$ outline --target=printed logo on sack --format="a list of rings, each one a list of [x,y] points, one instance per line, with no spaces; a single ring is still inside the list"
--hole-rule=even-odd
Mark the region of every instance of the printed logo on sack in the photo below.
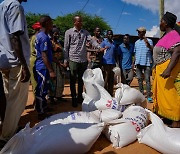
[[[71,116],[72,120],[75,120],[76,119],[75,114],[75,112],[71,112]]]
[[[106,106],[107,107],[112,109],[116,109],[117,111],[118,107],[118,103],[114,100],[108,100]]]

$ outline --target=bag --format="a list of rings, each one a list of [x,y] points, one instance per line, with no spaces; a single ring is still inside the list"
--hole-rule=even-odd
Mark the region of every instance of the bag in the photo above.
[[[140,131],[137,136],[139,143],[142,143],[147,145],[153,148],[162,153],[171,154],[179,154],[180,152],[180,128],[170,128],[165,125],[164,124],[162,120],[155,114],[148,110],[145,110],[149,113],[150,119],[152,123]]]
[[[103,132],[106,136],[108,140],[110,140],[113,145],[113,147],[119,147],[121,148],[135,141],[136,140],[137,132],[135,129],[135,128],[131,123],[126,121],[122,119],[119,119],[117,120],[109,122],[111,123],[110,126],[106,126]]]
[[[99,99],[97,100],[95,100],[92,98],[87,94],[85,96],[84,100],[82,104],[82,110],[87,111],[101,110],[110,109],[119,110],[119,105],[116,100],[117,99],[113,99],[109,93],[104,89],[105,88],[97,84],[92,84],[92,85],[97,93],[99,94]],[[89,99],[89,103],[88,101]]]
[[[102,86],[103,88],[104,86],[104,81],[101,69],[99,68],[95,68],[97,69],[87,69],[84,73],[82,79],[83,79],[85,88],[87,95],[95,101],[100,99],[99,95],[100,97],[100,95],[97,90],[92,84],[98,84]]]
[[[0,153],[3,154],[7,154],[11,153],[16,154],[44,154],[42,153],[49,154],[57,154],[61,153],[66,154],[70,154],[74,153],[81,154],[88,152],[97,139],[101,133],[104,127],[103,123],[96,124],[88,123],[70,123],[68,124],[61,124],[49,125],[40,127],[34,131],[31,131],[31,127],[27,126],[17,134],[11,138],[9,142],[3,148]]]

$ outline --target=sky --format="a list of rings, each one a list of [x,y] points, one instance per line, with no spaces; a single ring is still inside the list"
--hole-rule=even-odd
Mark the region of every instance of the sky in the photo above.
[[[136,29],[142,26],[147,29],[146,36],[155,37],[159,37],[159,0],[28,0],[27,3],[22,3],[23,7],[24,7],[25,13],[32,13],[49,14],[52,18],[56,18],[57,16],[61,16],[65,15],[69,13],[74,13],[74,12],[83,10],[86,13],[93,15],[97,15],[102,17],[111,27],[115,35],[116,34],[125,34],[127,33],[131,35],[137,35]],[[180,21],[180,0],[164,0],[165,6],[165,12],[168,11],[173,13],[177,15],[178,19],[177,21]]]

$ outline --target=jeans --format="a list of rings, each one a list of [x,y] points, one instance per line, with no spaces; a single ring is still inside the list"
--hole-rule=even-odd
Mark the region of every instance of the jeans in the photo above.
[[[75,83],[76,85],[76,81],[78,78],[78,98],[82,98],[83,88],[83,84],[84,86],[82,78],[84,72],[87,68],[87,62],[79,63],[71,61],[69,62],[70,72],[70,86],[71,94],[72,98],[76,98],[77,96],[76,87]]]
[[[150,80],[151,72],[151,68],[152,67],[148,66],[137,65],[136,68],[136,75],[138,80],[139,88],[139,89],[142,94],[144,94],[143,81],[145,77],[146,85],[147,97],[151,97],[151,85]],[[144,78],[143,76],[144,74]]]
[[[121,78],[121,82],[124,84],[130,85],[131,81],[132,83],[133,77],[133,69],[122,69]]]

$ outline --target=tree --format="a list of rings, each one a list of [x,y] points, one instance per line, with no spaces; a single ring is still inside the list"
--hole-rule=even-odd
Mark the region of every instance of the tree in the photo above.
[[[103,36],[104,35],[106,30],[111,29],[111,27],[105,22],[103,18],[95,15],[90,15],[83,12],[78,12],[80,11],[73,13],[65,15],[66,16],[57,16],[53,21],[53,22],[60,30],[60,38],[63,42],[64,41],[64,37],[65,31],[72,27],[73,27],[73,17],[76,15],[80,15],[83,19],[83,28],[89,31],[92,36],[94,31],[94,30],[97,26],[101,28],[102,32]],[[28,30],[30,36],[33,32],[32,26],[35,22],[39,21],[40,17],[45,14],[40,14],[28,13],[27,15],[26,13],[26,18],[28,25]]]
[[[61,33],[61,40],[64,40],[64,35],[66,30],[72,27],[73,27],[73,17],[76,15],[80,15],[83,19],[83,28],[89,31],[92,36],[94,31],[94,30],[97,26],[101,28],[102,32],[103,36],[104,35],[106,30],[111,29],[111,27],[106,23],[108,22],[105,22],[103,18],[95,15],[94,16],[87,14],[83,12],[78,12],[80,11],[73,13],[72,14],[68,14],[64,16],[58,16],[56,19],[55,17],[54,24],[60,29]]]

